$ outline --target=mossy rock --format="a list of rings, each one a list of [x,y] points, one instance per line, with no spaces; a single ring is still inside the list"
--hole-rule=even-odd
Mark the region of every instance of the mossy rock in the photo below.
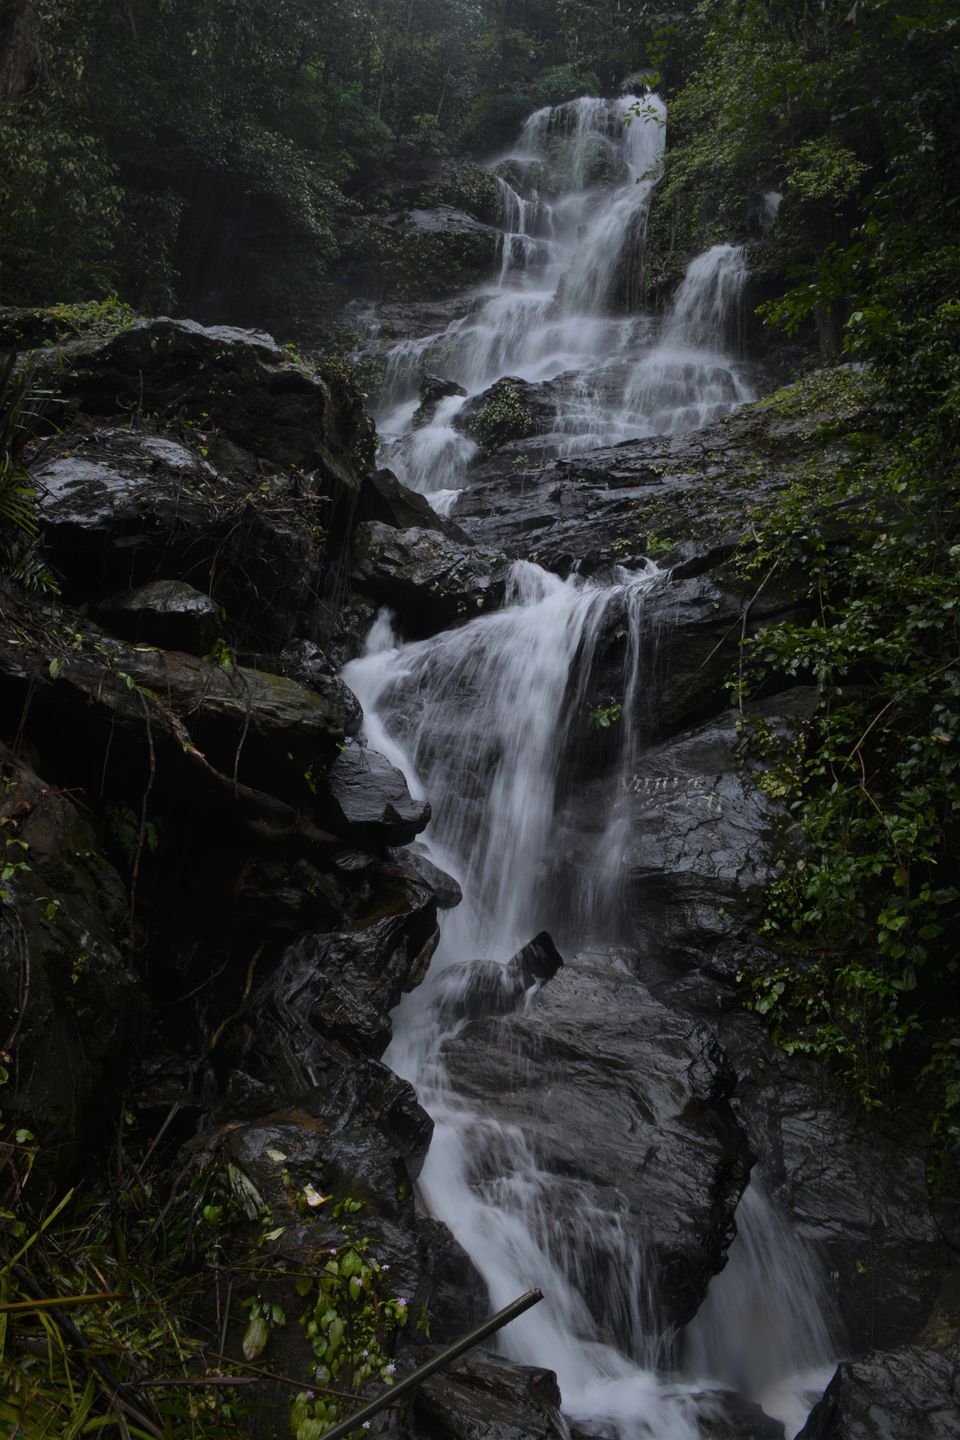
[[[86,339],[106,339],[131,328],[137,323],[138,317],[130,307],[114,299],[68,305],[62,304],[45,307],[0,307],[0,349],[18,351],[29,350]]]

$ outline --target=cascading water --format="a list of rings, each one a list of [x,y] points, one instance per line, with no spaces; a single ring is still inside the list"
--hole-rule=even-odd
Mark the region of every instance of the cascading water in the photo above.
[[[667,320],[611,314],[611,302],[632,266],[641,268],[648,208],[664,144],[665,108],[657,96],[607,100],[588,97],[535,112],[524,125],[516,150],[495,163],[503,232],[498,275],[475,292],[467,314],[437,334],[399,344],[389,355],[379,426],[388,461],[404,482],[450,510],[476,448],[456,422],[464,399],[444,403],[414,428],[417,384],[424,369],[440,370],[474,397],[507,375],[533,383],[553,381],[554,419],[537,443],[544,454],[572,453],[630,438],[691,428],[752,397],[740,365],[729,354],[744,276],[742,251],[732,246],[717,246],[691,263]]]
[[[820,1394],[832,1375],[836,1343],[832,1333],[836,1328],[833,1301],[818,1264],[796,1242],[759,1182],[754,1178],[742,1196],[737,1213],[737,1236],[729,1252],[727,1266],[712,1281],[706,1301],[685,1335],[684,1369],[691,1378],[711,1377],[759,1398],[767,1412],[782,1420],[789,1436],[801,1428],[814,1397]],[[789,1308],[782,1302],[789,1295]]]
[[[502,1343],[510,1358],[556,1370],[567,1413],[620,1440],[698,1440],[704,1378],[714,1389],[739,1382],[716,1337],[727,1316],[689,1331],[687,1380],[658,1378],[673,1339],[660,1325],[642,1240],[615,1201],[563,1207],[563,1178],[546,1170],[522,1129],[480,1113],[455,1092],[445,1066],[444,1045],[455,1035],[465,1013],[464,997],[475,982],[473,957],[503,962],[538,929],[572,912],[582,937],[603,943],[614,902],[594,881],[622,839],[614,817],[601,837],[577,905],[559,897],[550,859],[557,842],[556,796],[575,723],[586,702],[594,656],[604,628],[614,622],[625,634],[624,699],[631,715],[638,709],[645,600],[666,578],[651,566],[638,575],[619,570],[607,585],[557,577],[528,562],[515,564],[505,609],[424,641],[398,646],[385,614],[373,629],[365,656],[347,666],[343,677],[363,703],[369,742],[405,770],[413,794],[428,794],[434,806],[430,845],[434,860],[459,878],[465,901],[444,919],[443,938],[427,979],[398,1010],[386,1063],[414,1084],[436,1127],[418,1186],[424,1202],[465,1247],[486,1282],[492,1307],[501,1306],[532,1285],[544,1289],[546,1301],[509,1328]],[[789,1267],[814,1312],[818,1294],[812,1262],[792,1258],[797,1242],[764,1211],[745,1199],[742,1252],[780,1255],[779,1280]],[[766,1388],[824,1358],[818,1336],[801,1352],[786,1345],[758,1375]],[[590,1273],[603,1275],[605,1339],[600,1340],[585,1289]],[[632,763],[639,738],[629,719],[621,729],[617,771]],[[751,1257],[745,1288],[760,1283]],[[727,1303],[715,1280],[710,1304]],[[563,1213],[562,1234],[549,1218]]]
[[[386,1062],[414,1084],[436,1127],[418,1185],[422,1200],[466,1248],[498,1307],[533,1285],[543,1289],[546,1301],[512,1325],[499,1342],[510,1358],[556,1370],[566,1412],[612,1440],[696,1440],[709,1430],[710,1392],[732,1387],[763,1401],[795,1431],[802,1418],[809,1375],[830,1355],[826,1294],[817,1268],[756,1186],[748,1188],[738,1210],[739,1238],[683,1343],[683,1371],[677,1371],[678,1339],[663,1320],[644,1233],[615,1185],[571,1201],[570,1182],[519,1127],[469,1102],[450,1077],[457,1036],[477,996],[502,993],[514,1007],[525,983],[505,961],[545,925],[561,940],[572,973],[590,948],[615,955],[630,812],[623,800],[644,739],[638,720],[656,641],[644,623],[651,591],[670,582],[651,565],[637,573],[617,568],[605,582],[557,577],[529,562],[514,564],[504,609],[423,641],[399,645],[385,612],[377,619],[364,656],[345,667],[344,678],[363,704],[367,740],[405,772],[412,794],[429,798],[435,810],[427,841],[434,861],[461,881],[465,900],[444,918],[441,943],[425,981],[399,1006]],[[735,347],[745,269],[742,249],[719,244],[692,261],[666,318],[614,316],[609,308],[645,236],[647,210],[663,143],[664,108],[656,97],[612,101],[588,98],[535,112],[525,124],[516,150],[496,165],[503,233],[498,274],[444,332],[396,346],[390,355],[381,435],[399,475],[448,514],[477,448],[457,422],[464,403],[506,375],[553,383],[557,417],[540,447],[554,453],[693,427],[751,397],[729,350]],[[563,867],[563,784],[589,701],[599,653],[612,634],[624,641],[616,756],[607,765],[606,821],[587,833],[593,852]],[[750,1365],[742,1364],[743,1342],[756,1315],[772,1312],[768,1291],[781,1292],[791,1319],[770,1323]],[[468,394],[446,394],[418,411],[417,383],[426,368],[438,371]]]

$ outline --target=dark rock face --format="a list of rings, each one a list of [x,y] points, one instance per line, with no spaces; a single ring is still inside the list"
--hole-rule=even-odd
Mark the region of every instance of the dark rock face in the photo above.
[[[358,843],[401,845],[413,839],[429,822],[431,812],[429,804],[411,800],[404,777],[382,755],[349,741],[327,772],[326,785],[338,813],[339,829],[347,838]]]
[[[330,508],[308,489],[286,476],[272,475],[256,483],[265,487],[260,505],[249,504],[250,480],[234,471],[221,473],[191,447],[158,435],[107,426],[64,436],[71,453],[42,459],[34,469],[42,496],[44,543],[54,568],[64,579],[67,600],[84,598],[92,586],[99,596],[164,580],[186,583],[210,594],[225,610],[231,623],[264,644],[284,643],[304,621],[315,619],[324,570],[311,537],[310,520],[325,521]]]
[[[23,760],[0,743],[0,821],[3,839],[3,865],[14,873],[0,884],[0,1012],[5,1052],[14,1054],[14,1083],[4,1093],[4,1116],[29,1129],[42,1141],[41,1168],[60,1185],[78,1159],[80,1133],[96,1119],[91,1109],[107,1084],[118,1082],[145,1031],[147,1013],[135,968],[127,958],[127,896],[120,876],[108,861],[87,818],[66,792],[40,778]]]
[[[344,1045],[363,1055],[381,1055],[391,1036],[389,1012],[399,1001],[402,993],[421,982],[438,939],[435,898],[427,883],[386,860],[363,867],[351,903],[344,905],[339,927],[326,933],[305,935],[285,952],[282,962],[257,995],[255,1036],[242,1063],[276,1094],[291,1095],[318,1084],[324,1067],[329,1065],[330,1044]],[[348,852],[347,863],[352,868],[355,859]]]
[[[206,421],[228,445],[275,468],[295,467],[318,471],[325,480],[354,490],[372,455],[373,434],[359,398],[335,380],[302,368],[267,334],[224,327],[205,327],[190,321],[161,318],[145,321],[102,343],[84,341],[64,349],[60,388],[90,414],[109,415],[134,410],[173,414],[183,409],[198,422]]]
[[[797,1440],[956,1440],[960,1435],[960,1368],[957,1355],[912,1347],[892,1352],[877,1352],[859,1360],[841,1365],[820,1402],[814,1409]]]
[[[578,1256],[579,1279],[596,1319],[627,1346],[638,1337],[620,1333],[618,1282],[604,1234],[576,1235],[575,1216],[586,1211],[619,1215],[632,1244],[653,1268],[659,1314],[645,1318],[679,1326],[693,1315],[732,1235],[732,1214],[748,1174],[750,1155],[726,1102],[734,1079],[716,1043],[702,1027],[666,1009],[632,978],[615,972],[564,967],[521,1010],[497,1019],[473,1021],[445,1048],[446,1061],[456,1090],[502,1124],[521,1127],[528,1136],[538,1167],[555,1176],[555,1210],[544,1218],[561,1253]],[[487,1157],[476,1155],[476,1185],[489,1178]],[[584,1245],[597,1247],[585,1260]]]
[[[458,499],[457,520],[480,542],[515,557],[535,558],[547,568],[566,574],[575,560],[594,551],[618,557],[649,553],[663,565],[683,564],[685,576],[722,566],[746,528],[749,510],[788,486],[806,466],[828,472],[852,460],[863,398],[870,390],[866,377],[859,393],[855,386],[839,392],[835,414],[807,413],[802,384],[797,387],[795,418],[766,415],[763,404],[746,406],[699,431],[627,441],[614,447],[538,464],[534,456],[518,471],[509,448],[473,468],[470,487]],[[761,593],[770,605],[785,587],[779,575]]]
[[[553,1372],[510,1364],[479,1348],[460,1359],[450,1369],[430,1378],[415,1391],[411,1416],[404,1433],[412,1440],[552,1440],[565,1429],[559,1413],[560,1395]]]
[[[832,1279],[846,1348],[857,1353],[875,1346],[894,1347],[913,1337],[928,1315],[952,1252],[934,1213],[923,1156],[910,1137],[885,1133],[883,1125],[858,1113],[831,1075],[772,1050],[760,1025],[732,1013],[724,1018],[721,1033],[740,1073],[736,1107],[753,1146],[764,1158],[764,1173],[786,1213],[791,1214],[802,1238],[816,1246]]]
[[[95,615],[108,629],[126,638],[165,648],[204,655],[211,651],[220,633],[220,607],[209,597],[181,580],[154,581],[128,593],[116,595],[98,603],[94,608]]]
[[[502,599],[509,565],[497,555],[419,528],[396,531],[376,522],[358,527],[352,578],[360,589],[395,610],[406,634],[413,638],[429,635],[448,625],[496,609]]]

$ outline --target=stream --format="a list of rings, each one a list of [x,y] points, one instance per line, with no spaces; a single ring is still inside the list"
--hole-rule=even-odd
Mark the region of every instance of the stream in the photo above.
[[[679,1326],[661,1303],[651,1235],[616,1185],[574,1184],[545,1138],[536,1093],[557,1073],[546,997],[559,981],[534,977],[518,996],[511,958],[539,932],[548,931],[563,954],[565,983],[645,995],[621,957],[626,924],[620,882],[628,816],[619,799],[647,741],[642,716],[656,703],[657,637],[645,623],[648,604],[671,580],[649,560],[597,576],[557,576],[523,559],[513,564],[503,609],[424,640],[402,643],[386,610],[376,620],[363,656],[347,665],[343,678],[362,702],[367,742],[403,771],[413,797],[430,799],[434,816],[425,838],[431,859],[461,882],[465,900],[444,916],[441,943],[426,981],[400,1004],[386,1062],[415,1087],[436,1128],[418,1186],[421,1203],[449,1227],[483,1277],[493,1310],[536,1285],[546,1300],[503,1332],[498,1343],[506,1357],[556,1371],[567,1416],[587,1433],[625,1440],[699,1440],[727,1390],[756,1401],[793,1436],[833,1370],[838,1346],[829,1291],[817,1255],[792,1232],[763,1189],[761,1156],[736,1209],[736,1236],[694,1319]],[[463,405],[503,376],[552,385],[555,420],[538,442],[545,454],[570,455],[629,438],[690,430],[752,398],[748,368],[736,350],[745,261],[738,245],[718,244],[692,262],[666,316],[615,314],[612,304],[626,268],[642,266],[647,207],[663,146],[665,110],[656,96],[584,99],[531,115],[513,151],[496,162],[504,234],[497,273],[473,294],[468,313],[440,334],[399,344],[389,358],[387,395],[378,423],[388,465],[442,513],[454,515],[477,445],[455,422]],[[578,799],[572,781],[600,653],[614,635],[622,661],[615,731],[603,750],[606,805],[573,838],[568,832]],[[479,985],[489,998],[483,1026],[499,1026],[535,1108],[520,1120],[492,1093],[486,1106],[460,1079]],[[467,395],[447,396],[416,424],[418,377],[435,356]]]

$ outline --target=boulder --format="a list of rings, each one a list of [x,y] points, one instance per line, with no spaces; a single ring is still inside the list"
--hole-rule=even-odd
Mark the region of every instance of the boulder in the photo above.
[[[325,788],[333,803],[338,833],[357,844],[402,845],[414,838],[429,822],[431,811],[429,804],[412,800],[404,776],[381,755],[354,740],[348,740],[325,776]]]
[[[504,965],[488,960],[477,960],[446,965],[435,981],[434,1001],[450,1028],[464,1019],[474,1020],[508,1013],[518,1007],[532,986],[549,980],[564,963],[547,932],[541,932]]]
[[[455,381],[436,375],[425,373],[420,383],[419,392],[422,405],[431,403],[450,396],[466,397],[469,392]]]
[[[814,1409],[796,1440],[957,1440],[960,1432],[960,1354],[911,1347],[891,1352],[875,1352],[862,1359],[842,1363],[819,1404]]]
[[[554,429],[557,415],[557,405],[553,387],[549,383],[533,384],[518,377],[511,376],[500,379],[485,391],[469,399],[453,420],[455,425],[476,440],[486,455],[509,444]]]
[[[221,624],[220,608],[212,598],[181,580],[158,580],[98,602],[92,609],[96,618],[115,634],[131,640],[201,656],[210,652],[220,634]]]
[[[483,1143],[473,1151],[472,1184],[492,1185],[500,1169],[516,1169],[508,1151],[517,1128],[530,1139],[531,1165],[551,1176],[552,1208],[541,1220],[552,1254],[575,1273],[596,1322],[613,1341],[638,1354],[648,1336],[685,1323],[696,1310],[733,1234],[733,1213],[749,1171],[750,1155],[727,1102],[734,1078],[717,1044],[700,1025],[665,1008],[632,978],[612,970],[563,967],[531,996],[521,1011],[469,1022],[443,1049],[452,1084],[459,1096],[505,1128],[507,1150],[501,1155],[495,1131],[485,1124]],[[643,1294],[656,1297],[652,1310],[638,1317]],[[644,1269],[642,1287],[633,1263]]]
[[[398,531],[373,521],[357,528],[351,577],[361,590],[395,611],[405,634],[412,639],[427,636],[448,625],[498,608],[503,597],[509,565],[502,557],[420,527]]]
[[[339,487],[354,493],[373,456],[374,432],[364,413],[359,391],[339,375],[321,373],[295,361],[268,334],[229,327],[205,327],[194,321],[163,318],[145,320],[103,341],[83,341],[61,348],[50,362],[59,366],[58,389],[89,414],[105,416],[137,412],[171,417],[186,414],[198,429],[213,431],[230,446],[274,469],[296,468],[317,473],[332,493]]]
[[[403,848],[387,851],[392,862],[414,874],[431,888],[436,896],[438,909],[451,909],[460,904],[463,896],[460,884],[431,861],[423,845],[419,842],[413,842]]]
[[[186,444],[135,427],[66,431],[57,452],[50,451],[35,464],[45,551],[69,601],[86,601],[92,593],[138,590],[159,580],[180,582],[206,593],[249,642],[280,646],[317,612],[317,596],[324,588],[322,556],[314,541],[313,528],[329,521],[329,505],[286,475],[258,479],[256,504],[246,477],[219,472],[199,452],[199,441]]]
[[[379,469],[364,479],[357,515],[357,520],[380,522],[401,530],[409,528],[435,529],[446,532],[450,528],[431,506],[425,496],[404,486],[389,469]]]
[[[553,1440],[567,1431],[560,1413],[560,1394],[553,1371],[513,1364],[488,1351],[477,1348],[416,1388],[404,1434],[411,1440]]]

